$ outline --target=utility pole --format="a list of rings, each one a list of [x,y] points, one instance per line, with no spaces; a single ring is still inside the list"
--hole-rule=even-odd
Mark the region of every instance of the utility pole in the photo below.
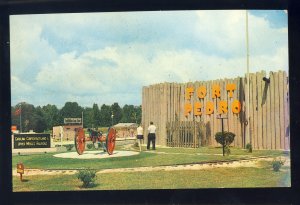
[[[222,116],[220,113],[220,116],[217,116],[217,119],[221,119],[222,133],[222,138],[223,146],[222,148],[223,152],[223,156],[225,156],[225,143],[224,128],[224,119],[228,119],[228,117],[226,116]]]

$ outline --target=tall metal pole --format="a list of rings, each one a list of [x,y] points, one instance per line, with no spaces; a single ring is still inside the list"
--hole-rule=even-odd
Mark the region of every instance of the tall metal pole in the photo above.
[[[22,103],[20,103],[20,133],[22,133],[22,122],[21,118],[22,112]]]
[[[223,122],[224,118],[221,118],[222,128],[222,133],[223,147],[223,156],[225,156],[225,141],[224,130],[224,126]]]
[[[249,41],[248,24],[248,12],[246,9],[246,43],[247,59],[247,77],[248,91],[247,110],[247,122],[248,120],[247,127],[247,131],[250,143],[252,144],[252,142],[250,134],[250,84],[249,67]]]

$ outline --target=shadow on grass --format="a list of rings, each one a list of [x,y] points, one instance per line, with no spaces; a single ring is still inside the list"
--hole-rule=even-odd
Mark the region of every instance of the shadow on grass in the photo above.
[[[26,179],[22,179],[21,183],[22,182],[29,182],[31,180]]]
[[[98,186],[98,184],[93,183],[88,185],[82,185],[78,187],[81,189],[85,189],[94,188]]]

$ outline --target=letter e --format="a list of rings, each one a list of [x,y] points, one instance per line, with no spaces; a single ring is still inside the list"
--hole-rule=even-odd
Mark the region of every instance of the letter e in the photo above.
[[[183,113],[185,113],[185,117],[187,117],[192,110],[192,105],[190,103],[186,103],[184,108],[185,112]]]

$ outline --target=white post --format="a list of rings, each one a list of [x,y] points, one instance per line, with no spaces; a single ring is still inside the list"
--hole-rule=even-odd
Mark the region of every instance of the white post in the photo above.
[[[61,148],[63,145],[63,128],[64,127],[60,126],[60,130],[61,144]]]

